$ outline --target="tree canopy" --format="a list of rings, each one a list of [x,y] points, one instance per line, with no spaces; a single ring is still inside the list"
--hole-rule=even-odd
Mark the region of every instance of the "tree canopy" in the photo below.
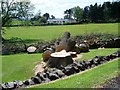
[[[30,1],[21,1],[23,2],[12,0],[4,0],[3,2],[3,0],[0,2],[1,4],[1,12],[2,16],[1,14],[2,20],[2,26],[5,26],[11,24],[13,18],[14,19],[17,19],[24,20],[22,19],[27,20],[32,16],[33,16],[33,12],[34,6],[32,5]]]
[[[64,17],[68,19],[70,19],[72,16],[75,20],[76,18],[76,21],[80,22],[84,21],[85,22],[92,22],[96,23],[101,22],[120,22],[120,15],[119,11],[120,7],[120,2],[119,0],[117,1],[111,2],[107,1],[109,2],[103,2],[105,3],[98,5],[96,2],[93,6],[92,3],[90,6],[86,6],[83,8],[81,8],[78,6],[68,9],[64,11],[65,16]]]

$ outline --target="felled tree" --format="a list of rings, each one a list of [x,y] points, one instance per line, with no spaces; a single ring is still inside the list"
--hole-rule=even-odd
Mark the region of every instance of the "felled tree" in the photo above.
[[[51,54],[46,66],[48,67],[55,68],[53,67],[59,68],[61,66],[67,66],[69,64],[73,63],[73,60],[70,53],[68,53],[64,50],[60,51],[62,52],[56,52]]]

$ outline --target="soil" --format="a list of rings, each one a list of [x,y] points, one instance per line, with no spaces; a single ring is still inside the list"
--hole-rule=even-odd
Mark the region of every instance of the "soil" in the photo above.
[[[46,64],[45,62],[41,62],[37,64],[33,70],[35,72],[35,76],[38,72],[42,72],[43,71]]]
[[[115,88],[113,89],[117,88],[118,89],[119,88],[120,90],[120,75],[118,76],[113,78],[107,81],[99,86],[96,87],[99,88]]]

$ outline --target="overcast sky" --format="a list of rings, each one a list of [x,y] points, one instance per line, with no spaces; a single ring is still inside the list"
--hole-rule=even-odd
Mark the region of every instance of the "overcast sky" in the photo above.
[[[36,11],[41,10],[42,15],[47,12],[48,13],[51,15],[53,15],[57,18],[63,18],[64,14],[64,11],[67,9],[69,9],[75,6],[80,6],[81,8],[85,8],[83,7],[88,6],[92,4],[94,5],[97,1],[98,4],[103,4],[103,2],[108,1],[115,1],[113,0],[30,0],[33,5],[34,3],[35,7],[35,12],[38,12]]]

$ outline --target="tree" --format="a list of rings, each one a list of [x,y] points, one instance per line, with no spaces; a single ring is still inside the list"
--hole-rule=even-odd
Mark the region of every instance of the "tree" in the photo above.
[[[72,9],[66,9],[68,10],[64,11],[65,16],[63,17],[66,19],[72,19]]]
[[[83,16],[83,9],[78,6],[77,7],[73,7],[72,9],[74,20],[75,18],[77,22],[80,22]]]
[[[111,16],[111,3],[109,2],[104,2],[103,6],[102,4],[104,16],[104,20],[107,22],[110,20]]]
[[[2,10],[1,8],[2,12],[2,26],[4,26],[10,24],[11,24],[13,18],[19,19],[22,20],[22,19],[27,20],[32,16],[33,16],[33,12],[32,12],[34,8],[32,4],[30,2],[26,1],[21,1],[23,2],[12,0],[10,3],[10,0],[5,0],[1,2]]]
[[[0,10],[1,14],[2,22],[2,27],[6,27],[11,24],[13,18],[22,20],[25,19],[23,20],[27,20],[34,14],[32,12],[34,8],[34,7],[31,3],[31,2],[27,0],[25,2],[24,0],[21,2],[22,1],[12,0],[3,0],[0,2],[1,6],[1,12]]]
[[[120,1],[119,0],[115,2],[112,2],[111,9],[111,13],[112,19],[114,19],[119,22],[120,22],[120,15],[119,11],[120,7]]]
[[[103,19],[103,10],[101,6],[102,5],[97,5],[97,3],[93,4],[95,5],[90,5],[89,12],[90,21],[93,22],[97,23],[95,22],[101,22]]]
[[[44,16],[47,21],[50,17],[49,13],[45,13],[44,15],[43,13],[43,18]]]
[[[85,6],[87,7],[84,7],[83,14],[83,19],[86,21],[90,20],[89,19],[89,6]]]
[[[33,16],[35,17],[31,18],[32,21],[36,21],[40,19],[41,17],[41,10],[37,10],[39,11]]]
[[[52,17],[50,18],[55,19],[55,16],[53,15],[50,16]]]

